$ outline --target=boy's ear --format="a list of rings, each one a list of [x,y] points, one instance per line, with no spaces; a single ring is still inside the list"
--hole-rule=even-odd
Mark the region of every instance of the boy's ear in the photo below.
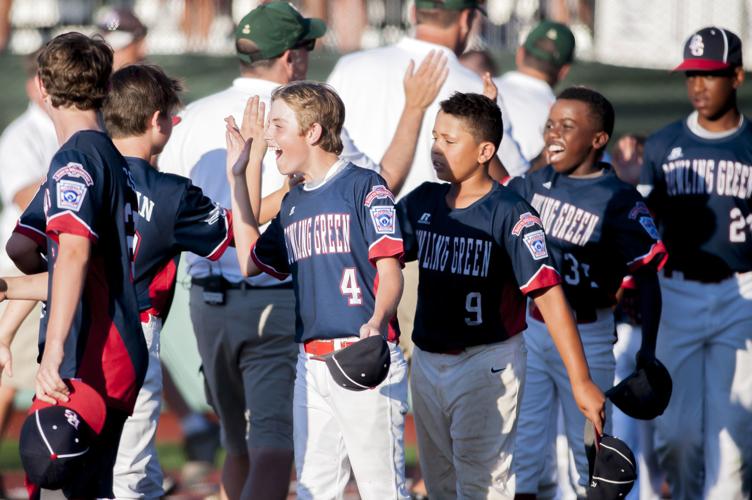
[[[160,116],[160,111],[156,110],[158,111],[154,111],[150,118],[148,119],[147,128],[159,128],[160,126],[159,120]]]
[[[490,161],[496,153],[496,148],[490,141],[485,141],[480,143],[478,153],[478,160],[477,160],[479,164],[484,164]]]
[[[742,84],[743,83],[745,78],[744,69],[743,67],[739,67],[735,69],[734,74],[733,87],[734,89],[738,89]]]
[[[318,122],[314,122],[308,129],[305,133],[307,143],[312,146],[317,144],[320,140],[322,136],[323,132],[322,126]]]
[[[595,150],[600,149],[604,147],[608,142],[610,138],[609,134],[604,131],[601,131],[596,133],[593,139],[592,144]]]
[[[38,74],[34,77],[35,84],[43,101],[46,100],[49,94],[47,92]]]

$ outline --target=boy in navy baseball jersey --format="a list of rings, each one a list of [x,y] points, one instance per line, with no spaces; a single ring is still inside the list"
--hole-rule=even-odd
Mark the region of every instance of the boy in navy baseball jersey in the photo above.
[[[547,235],[552,256],[562,274],[565,295],[575,314],[588,363],[594,380],[603,391],[613,384],[614,370],[613,346],[615,326],[612,308],[615,304],[615,295],[625,275],[631,273],[638,284],[643,322],[643,340],[638,363],[649,363],[653,360],[660,308],[660,293],[656,272],[666,260],[666,253],[649,212],[636,189],[618,178],[610,165],[599,162],[613,130],[614,111],[609,101],[599,93],[583,87],[572,87],[560,93],[549,114],[544,135],[547,166],[531,174],[512,180],[507,184],[529,202],[538,212]],[[525,338],[528,348],[528,366],[515,449],[515,468],[518,478],[518,495],[535,495],[548,452],[547,445],[554,444],[556,414],[560,403],[563,413],[567,438],[575,459],[578,479],[572,486],[578,494],[584,495],[589,476],[583,441],[584,422],[564,376],[562,361],[553,352],[547,329],[552,328],[535,303],[531,305],[528,317],[529,328]],[[541,429],[548,429],[548,439],[541,439]]]
[[[299,498],[335,498],[342,494],[352,467],[363,499],[405,498],[403,437],[406,406],[406,364],[397,345],[399,331],[394,317],[402,288],[400,260],[404,251],[392,195],[381,176],[338,159],[344,107],[337,94],[326,85],[301,81],[280,87],[273,94],[267,140],[276,153],[278,168],[282,174],[302,176],[305,182],[292,188],[283,201],[280,212],[260,238],[257,222],[260,182],[260,163],[266,148],[263,136],[263,110],[259,115],[250,150],[248,144],[234,167],[244,142],[230,118],[228,128],[228,176],[233,195],[234,231],[240,267],[245,276],[265,272],[280,278],[292,274],[297,302],[296,340],[300,345],[294,396],[294,440]],[[316,359],[373,334],[387,337],[392,361],[386,380],[372,391],[354,392],[335,384],[324,363]],[[247,184],[245,170],[249,153],[251,158]]]
[[[208,198],[186,178],[159,172],[149,164],[149,159],[160,152],[171,135],[175,112],[179,104],[180,83],[166,76],[157,66],[131,65],[113,74],[108,95],[103,106],[104,121],[116,147],[125,156],[133,179],[139,204],[134,247],[135,259],[134,271],[136,291],[143,329],[149,351],[149,364],[143,387],[139,393],[133,415],[126,421],[116,464],[114,487],[116,497],[142,496],[153,499],[162,495],[162,473],[157,458],[154,440],[161,407],[162,382],[159,355],[159,337],[162,324],[168,314],[174,292],[178,260],[182,251],[190,251],[214,260],[223,254],[231,239],[231,215]],[[40,237],[46,231],[42,203],[46,186],[43,186],[22,215],[15,232],[30,238],[29,243],[43,251],[46,247]]]
[[[421,464],[429,495],[438,498],[512,498],[515,488],[511,467],[517,417],[525,370],[525,351],[521,333],[525,328],[525,296],[531,296],[552,324],[551,333],[566,363],[573,388],[582,412],[600,429],[603,424],[604,396],[590,379],[574,321],[562,293],[560,277],[549,254],[541,221],[534,209],[517,194],[494,181],[488,174],[489,161],[496,153],[502,134],[502,115],[496,103],[478,94],[457,93],[441,103],[433,130],[432,162],[439,178],[450,184],[424,183],[400,202],[399,209],[407,260],[418,260],[420,276],[414,334],[415,349],[411,384]]]
[[[105,97],[112,68],[112,51],[103,41],[89,38],[79,33],[67,33],[52,39],[38,56],[40,90],[62,146],[53,159],[49,169],[44,194],[45,229],[49,262],[48,320],[38,339],[42,355],[36,385],[36,397],[46,402],[67,401],[69,390],[62,378],[80,378],[103,396],[107,406],[107,420],[94,448],[87,453],[85,473],[63,487],[69,497],[112,497],[112,477],[117,446],[125,419],[133,410],[147,367],[147,349],[138,319],[138,308],[132,280],[132,249],[136,200],[126,162],[97,123],[97,110]]]
[[[744,78],[741,41],[737,35],[719,27],[708,27],[695,32],[685,43],[684,60],[675,70],[685,72],[688,97],[695,110],[686,118],[670,124],[649,137],[644,147],[644,163],[639,188],[647,200],[670,254],[661,282],[664,303],[657,353],[673,378],[673,394],[667,410],[656,420],[656,450],[671,487],[673,498],[749,498],[752,491],[752,295],[752,125],[737,107],[736,93]]]

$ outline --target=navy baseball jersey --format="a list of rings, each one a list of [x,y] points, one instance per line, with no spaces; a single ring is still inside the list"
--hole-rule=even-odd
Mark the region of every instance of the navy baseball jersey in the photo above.
[[[181,251],[190,251],[211,260],[217,260],[227,248],[231,241],[231,213],[216,204],[188,179],[180,176],[159,172],[142,159],[126,157],[135,187],[138,203],[138,213],[135,224],[134,251],[135,257],[134,280],[140,312],[166,318],[174,295],[177,267]],[[46,183],[35,196],[20,218],[14,231],[23,234],[37,242],[42,251],[46,251],[45,222],[43,208],[43,195]]]
[[[386,187],[386,183],[377,173],[348,164],[342,165],[341,160],[331,168],[339,170],[322,185],[310,191],[301,185],[294,187],[284,198],[280,212],[252,248],[251,257],[261,270],[282,280],[292,273],[296,298],[296,342],[318,339],[329,339],[357,336],[360,328],[373,314],[378,279],[376,260],[389,257],[402,258],[403,245],[392,194]],[[399,333],[396,317],[389,323],[388,340],[397,341]]]
[[[561,280],[547,249],[546,239],[540,219],[534,209],[516,193],[496,183],[489,193],[468,207],[451,209],[445,200],[451,185],[426,182],[401,200],[398,207],[399,219],[403,234],[406,260],[417,260],[419,271],[418,299],[412,340],[422,350],[433,352],[447,352],[473,346],[503,341],[525,329],[525,295],[558,284]]]
[[[145,375],[148,360],[145,340],[141,329],[132,271],[132,245],[135,232],[134,224],[137,202],[127,163],[104,133],[93,131],[81,131],[73,135],[54,156],[48,174],[44,193],[49,279],[48,306],[52,312],[55,306],[51,298],[60,234],[72,234],[88,238],[92,243],[90,259],[80,303],[76,309],[64,349],[65,355],[60,368],[62,378],[81,378],[103,395],[108,406],[131,412]],[[40,332],[40,347],[43,352],[46,330]]]
[[[578,321],[595,321],[595,309],[609,307],[615,303],[615,295],[625,275],[649,264],[659,270],[667,257],[665,248],[643,199],[636,189],[618,178],[610,165],[603,163],[601,176],[580,178],[558,174],[551,165],[525,176],[511,179],[508,185],[528,201],[539,213],[550,244],[551,252],[562,275],[566,296],[577,316]]]
[[[182,251],[189,251],[211,260],[216,260],[225,252],[231,240],[231,214],[203,194],[201,189],[193,185],[189,179],[180,176],[159,172],[147,162],[138,158],[126,157],[135,185],[138,201],[138,216],[136,220],[136,235],[134,244],[135,264],[135,284],[140,310],[164,318],[168,313],[174,293],[178,262]]]
[[[703,275],[720,279],[730,276],[732,272],[744,272],[752,270],[752,126],[745,116],[743,125],[730,136],[718,139],[702,138],[690,131],[685,120],[670,124],[649,137],[644,147],[644,164],[640,181],[640,188],[656,218],[661,235],[670,255],[667,268],[679,270],[692,275]]]

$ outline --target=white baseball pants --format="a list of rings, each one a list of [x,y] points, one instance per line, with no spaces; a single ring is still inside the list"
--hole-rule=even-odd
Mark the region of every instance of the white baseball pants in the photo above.
[[[546,459],[551,454],[550,447],[555,446],[556,433],[555,418],[560,403],[562,409],[567,440],[576,466],[577,478],[572,486],[578,496],[585,496],[588,479],[588,465],[584,447],[584,428],[585,418],[575,402],[566,369],[545,324],[533,318],[528,314],[526,320],[529,328],[523,333],[528,352],[525,382],[518,425],[513,464],[513,469],[516,475],[516,492],[521,493],[537,493],[540,479],[543,473]],[[614,319],[611,309],[598,310],[597,322],[578,325],[591,377],[596,385],[604,391],[613,386],[615,363],[612,349],[614,341]],[[606,432],[610,432],[610,403],[607,407]]]
[[[512,456],[525,371],[526,354],[522,334],[503,342],[472,347],[457,355],[431,353],[414,346],[411,379],[411,391],[418,440],[421,469],[430,498],[443,499],[485,499],[512,500],[515,492],[515,481],[511,470]]]
[[[161,409],[162,387],[162,373],[159,353],[162,320],[151,315],[148,323],[141,323],[149,353],[147,372],[143,385],[138,394],[133,414],[126,420],[121,437],[113,475],[113,491],[116,499],[125,498],[154,499],[163,497],[163,473],[158,460],[155,439]]]
[[[324,362],[310,358],[301,345],[297,365],[293,405],[294,445],[298,498],[319,500],[342,499],[352,468],[361,498],[365,500],[400,500],[409,498],[405,483],[404,434],[405,415],[407,411],[407,367],[401,350],[396,344],[390,343],[391,365],[387,379],[375,389],[357,392],[340,387],[333,380]]]
[[[661,277],[663,308],[657,344],[657,357],[665,364],[673,379],[673,392],[668,408],[656,421],[656,451],[671,486],[673,499],[750,499],[752,484],[752,272],[736,275],[719,283],[707,284],[683,279],[680,273],[674,272],[671,278]]]

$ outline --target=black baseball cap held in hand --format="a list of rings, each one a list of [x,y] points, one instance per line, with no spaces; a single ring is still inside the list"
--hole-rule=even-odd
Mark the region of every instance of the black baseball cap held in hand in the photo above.
[[[48,489],[59,489],[69,484],[79,477],[84,458],[96,436],[102,431],[106,416],[106,409],[104,400],[93,388],[79,380],[71,379],[65,381],[70,390],[69,401],[51,405],[36,398],[31,407],[21,430],[19,446],[22,463],[29,481],[36,486]]]
[[[589,466],[590,478],[586,499],[591,500],[614,500],[624,498],[632,489],[637,478],[636,463],[633,453],[625,443],[619,439],[608,435],[598,436],[593,425],[590,421],[586,421],[584,435],[585,448]]]
[[[706,27],[696,32],[687,39],[684,46],[683,62],[674,69],[674,71],[722,71],[742,66],[742,43],[739,37],[731,31],[716,27]]]
[[[630,375],[624,379],[620,383],[608,390],[605,394],[622,412],[631,417],[643,420],[651,420],[662,414],[669,403],[672,391],[672,379],[666,367],[659,360],[655,359],[648,363],[641,365]]]
[[[303,48],[312,50],[316,39],[321,37],[325,34],[327,29],[324,21],[320,19],[303,17],[296,8],[285,1],[274,1],[259,6],[242,18],[235,30],[236,48],[238,58],[247,63],[278,57],[288,49]]]
[[[316,358],[325,361],[332,377],[338,386],[355,391],[361,391],[374,388],[386,379],[391,361],[389,348],[386,341],[380,334],[360,340],[345,348],[322,357]]]

